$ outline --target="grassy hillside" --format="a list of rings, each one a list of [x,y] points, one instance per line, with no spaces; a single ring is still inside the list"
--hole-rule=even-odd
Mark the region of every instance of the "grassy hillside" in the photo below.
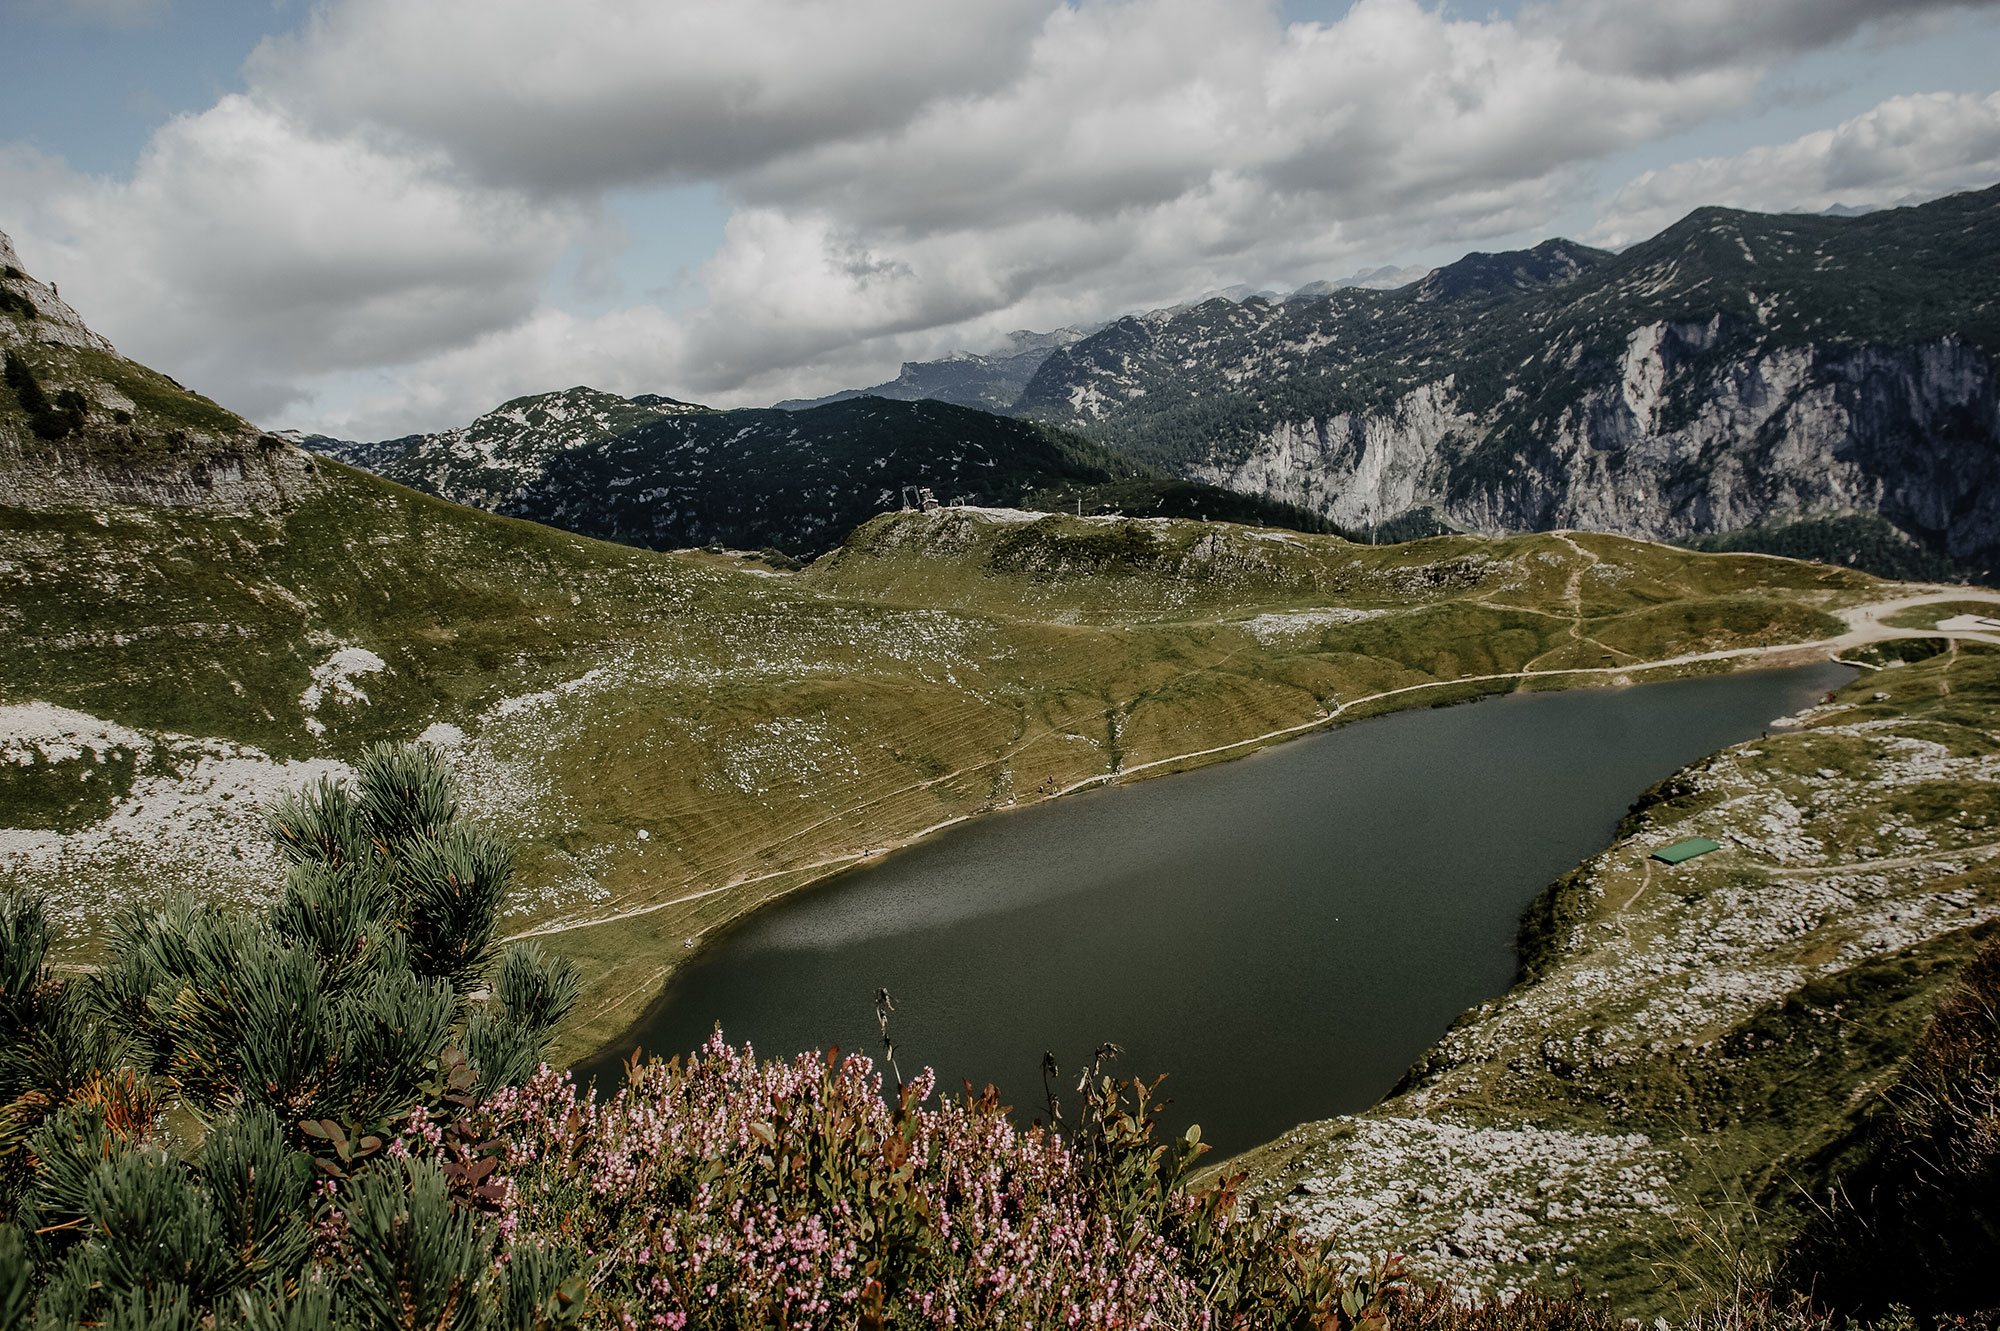
[[[522,893],[509,927],[538,932],[587,966],[592,995],[565,1046],[575,1053],[615,1035],[686,952],[680,944],[769,899],[946,822],[1184,755],[1307,726],[1366,694],[1523,669],[1597,671],[1540,685],[1611,679],[1633,661],[1719,646],[1823,637],[1838,628],[1823,608],[1858,597],[1869,581],[1846,571],[1594,538],[1442,539],[1389,548],[1212,523],[945,512],[885,516],[863,527],[838,553],[798,576],[727,556],[654,554],[472,512],[323,461],[308,492],[275,511],[234,513],[128,505],[0,512],[0,596],[10,630],[0,644],[0,728],[11,764],[0,797],[0,871],[56,893],[83,943],[117,902],[185,887],[228,897],[269,893],[277,879],[254,809],[270,792],[339,766],[375,738],[424,734],[450,748],[470,773],[474,806],[522,844]],[[1492,680],[1420,691],[1358,708],[1451,700],[1516,684]]]

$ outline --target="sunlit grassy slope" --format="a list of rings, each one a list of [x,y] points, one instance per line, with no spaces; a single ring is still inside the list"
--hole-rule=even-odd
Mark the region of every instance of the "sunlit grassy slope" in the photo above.
[[[352,758],[369,741],[425,735],[454,748],[468,775],[470,801],[522,846],[513,928],[540,931],[587,967],[591,996],[565,1047],[575,1052],[615,1035],[697,936],[767,899],[940,824],[1138,767],[1312,723],[1332,708],[1384,690],[1525,669],[1600,668],[1744,643],[1818,638],[1839,630],[1824,608],[1859,596],[1869,580],[1843,571],[1758,558],[1701,555],[1608,537],[1449,538],[1382,548],[1222,524],[983,514],[974,510],[882,516],[804,574],[785,576],[732,556],[650,553],[457,508],[325,462],[280,511],[223,512],[135,505],[0,512],[0,687],[8,704],[52,703],[69,738],[14,745],[0,799],[0,870],[57,891],[84,950],[112,905],[181,888],[238,896],[269,890],[276,878],[251,809],[273,790]],[[1442,702],[1515,686],[1499,679],[1400,695],[1395,705]]]

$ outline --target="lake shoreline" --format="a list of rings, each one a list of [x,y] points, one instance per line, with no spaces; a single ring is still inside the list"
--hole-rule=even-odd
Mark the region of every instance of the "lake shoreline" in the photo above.
[[[1550,884],[1532,908],[1545,928],[1533,974],[1455,1021],[1391,1095],[1362,1112],[1306,1121],[1261,1146],[1205,1168],[1248,1171],[1246,1195],[1301,1215],[1313,1230],[1404,1253],[1424,1275],[1495,1294],[1580,1277],[1642,1318],[1675,1309],[1656,1277],[1662,1264],[1702,1280],[1726,1280],[1717,1253],[1770,1261],[1838,1177],[1830,1171],[1960,966],[2000,927],[2000,819],[1988,811],[2000,724],[2000,662],[1984,644],[1869,673],[1765,735],[1687,765],[1650,790],[1606,845]],[[1720,850],[1669,867],[1651,853],[1694,834],[1720,841]]]
[[[823,862],[735,880],[622,915],[576,924],[528,930],[514,937],[538,937],[615,924],[621,919],[728,892],[756,882],[804,873],[800,880],[694,932],[682,954],[663,961],[637,990],[606,1005],[604,1010],[629,1012],[617,1037],[564,1051],[566,1066],[601,1065],[618,1053],[629,1053],[665,1001],[676,976],[748,920],[810,888],[826,888],[860,869],[872,869],[951,830],[1004,814],[1042,807],[1063,797],[1231,762],[1360,720],[1414,709],[1452,706],[1520,692],[1626,688],[1693,677],[1752,670],[1778,670],[1827,661],[1850,665],[1841,655],[1889,638],[1982,638],[1980,634],[1952,634],[1883,625],[1882,617],[1926,604],[1972,599],[2000,604],[2000,593],[1949,585],[1887,584],[1883,589],[1898,594],[1834,612],[1848,623],[1847,633],[1812,641],[1718,650],[1619,665],[1505,673],[1436,681],[1338,702],[1336,709],[1300,724],[1111,772],[1094,774],[1047,793],[939,821],[916,832]]]
[[[574,1061],[576,1070],[594,1069],[600,1078],[637,1045],[646,1045],[649,1052],[683,1052],[707,1037],[708,1025],[697,1031],[683,1031],[671,1040],[655,1038],[660,1018],[679,993],[685,994],[686,976],[708,976],[720,963],[710,963],[712,952],[745,929],[767,932],[771,920],[797,916],[801,909],[814,914],[812,902],[800,900],[796,888],[771,905],[778,906],[777,912],[760,910],[736,917],[709,932],[699,950],[674,959],[677,963],[665,984],[651,994],[639,1019],[628,1024],[619,1038]],[[1391,700],[1398,705],[1369,714],[1356,707],[1321,721],[1309,730],[1282,736],[1260,737],[1260,742],[1242,746],[1230,746],[1227,751],[1188,756],[1195,759],[1178,770],[1191,773],[1219,765],[1234,766],[1233,759],[1259,753],[1269,757],[1284,753],[1294,769],[1301,761],[1311,761],[1310,755],[1294,752],[1286,740],[1324,733],[1331,727],[1345,728],[1348,722],[1358,720],[1396,720],[1395,714],[1456,709],[1458,703],[1479,700],[1503,702],[1510,696],[1532,697],[1537,694],[1597,694],[1608,690],[1576,688],[1575,680],[1601,678],[1601,672],[1567,672],[1554,678],[1567,683],[1569,687],[1521,689],[1521,680],[1456,682],[1457,688],[1447,691],[1457,696],[1438,698],[1439,688],[1402,691]],[[1552,855],[1547,847],[1541,848],[1538,866],[1529,877],[1520,877],[1521,887],[1507,889],[1520,895],[1518,903],[1485,908],[1493,921],[1483,927],[1493,940],[1491,945],[1505,954],[1480,963],[1484,973],[1491,973],[1481,990],[1465,995],[1467,1002],[1505,990],[1518,976],[1513,944],[1521,912],[1545,884],[1601,844],[1599,831],[1580,840],[1573,834],[1551,843],[1556,849]],[[917,867],[899,868],[897,863],[907,855],[923,856],[928,872],[935,873],[939,864],[936,832],[922,841],[898,848],[895,854],[872,854],[834,873],[821,876],[808,885],[826,887],[850,878],[856,868],[865,868],[878,877],[886,871],[891,878],[908,877],[917,872]],[[1379,1085],[1368,1093],[1368,1103],[1387,1090],[1462,1008],[1462,1003],[1453,1002],[1435,1014],[1435,1027],[1425,1024],[1419,1037],[1400,1037],[1409,1048],[1378,1068]],[[1625,682],[1633,687],[1701,676],[1750,674],[1765,675],[1775,672],[1739,670],[1740,659],[1720,661],[1682,662],[1651,672],[1636,672],[1636,677]],[[912,1063],[911,1049],[919,1052],[918,1062],[935,1062],[949,1081],[966,1069],[962,1058],[954,1067],[948,1057],[941,1061],[930,1057],[937,1049],[915,1026],[904,1029],[897,1042],[905,1051],[903,1062]],[[1137,773],[1121,773],[1112,779],[1087,782],[1064,793],[1083,794],[1127,783],[1139,789],[1149,789],[1155,784],[1148,778],[1175,770],[1173,763],[1156,763]],[[1604,817],[1603,832],[1650,783],[1671,768],[1652,766],[1644,775],[1628,779],[1629,789],[1621,784],[1613,806],[1591,817]],[[823,1034],[810,1037],[819,1048],[835,1042],[847,1049],[873,1050],[874,1042],[871,1021],[869,1031],[827,1029]],[[980,829],[974,837],[990,841],[1011,820],[975,818],[963,820]],[[1049,816],[1053,795],[996,812],[1017,812],[1033,816]],[[1789,709],[1802,699],[1795,686],[1790,692],[1796,701],[1736,722],[1736,735],[1741,735],[1746,722],[1753,728],[1763,719]],[[1796,663],[1801,653],[1774,649],[1769,655],[1780,658],[1772,662],[1758,656],[1757,663],[1781,668]],[[1182,1084],[1180,1059],[1167,1059],[1159,1069],[1126,1067],[1125,1075],[1156,1070],[1177,1069],[1177,1083]],[[1223,1138],[1209,1127],[1216,1120],[1210,1110],[1195,1110],[1212,1142],[1222,1143]],[[755,1033],[728,1020],[725,1024],[725,1035],[739,1043]],[[758,1037],[753,1040],[759,1049],[773,1054],[789,1052],[791,1046]],[[1207,800],[1219,799],[1218,791],[1238,785],[1244,778],[1236,777],[1220,787],[1211,784],[1198,797]],[[1360,750],[1346,744],[1330,750],[1319,750],[1323,755],[1364,754],[1373,751],[1366,742]],[[1039,1102],[1039,1096],[1028,1097],[1023,1087],[1013,1087],[1015,1102],[1031,1105]],[[1809,664],[1827,665],[1824,653],[1807,651],[1803,656]],[[1246,1138],[1228,1149],[1249,1149],[1269,1136]],[[1270,1125],[1270,1133],[1279,1132],[1299,1119],[1290,1117]],[[1404,729],[1393,732],[1400,735],[1428,733],[1439,727],[1427,724],[1414,733]],[[1696,755],[1683,745],[1671,764]],[[1582,716],[1599,714],[1603,708],[1594,708],[1578,714],[1573,709],[1566,714]],[[938,1002],[936,994],[917,1003],[920,1009]],[[957,843],[962,852],[967,828],[958,828],[961,840]],[[836,1016],[846,1017],[847,999],[839,999],[842,1009]],[[1839,671],[1842,680],[1852,677],[1849,671]],[[1083,813],[1079,811],[1065,817],[1071,821]],[[1499,716],[1480,724],[1498,724]],[[1009,1059],[1004,1066],[1012,1067],[1019,1059]],[[1446,729],[1464,724],[1446,722]],[[1500,916],[1491,916],[1491,909],[1500,909]],[[1106,1038],[1125,1038],[1116,1032]],[[1197,792],[1192,792],[1185,798],[1197,798]],[[1405,852],[1398,852],[1400,858],[1409,858]],[[1498,682],[1512,687],[1493,687]],[[755,943],[735,945],[740,956],[741,946]],[[1624,714],[1616,708],[1610,715]],[[1534,681],[1539,683],[1550,678],[1546,676]],[[1819,685],[1813,685],[1815,699]],[[1648,710],[1657,711],[1658,703]],[[1020,835],[1030,835],[1026,828]],[[979,1075],[972,1077],[978,1085]]]

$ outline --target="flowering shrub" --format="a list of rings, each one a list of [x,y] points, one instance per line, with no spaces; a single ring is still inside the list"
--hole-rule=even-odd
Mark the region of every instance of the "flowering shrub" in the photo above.
[[[593,1314],[630,1327],[1349,1327],[1374,1320],[1393,1271],[1345,1278],[1323,1250],[1296,1242],[1286,1225],[1255,1216],[1236,1220],[1230,1183],[1191,1193],[1176,1186],[1201,1148],[1196,1134],[1156,1145],[1147,1088],[1099,1084],[1077,1145],[1042,1127],[1016,1128],[992,1094],[934,1101],[928,1071],[903,1089],[893,1110],[871,1059],[852,1056],[761,1062],[717,1037],[687,1060],[630,1067],[627,1088],[595,1101],[550,1069],[488,1102],[507,1127],[505,1229],[560,1244],[582,1255]]]

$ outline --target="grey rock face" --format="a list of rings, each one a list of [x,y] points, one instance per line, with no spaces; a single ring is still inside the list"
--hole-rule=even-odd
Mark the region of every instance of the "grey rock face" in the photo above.
[[[170,508],[200,508],[235,513],[270,512],[296,502],[319,483],[316,465],[307,454],[290,446],[268,450],[257,447],[220,448],[193,461],[107,467],[101,458],[74,453],[28,455],[0,440],[0,507],[36,511],[128,505]]]
[[[1618,381],[1593,386],[1544,431],[1528,464],[1500,477],[1467,479],[1457,470],[1466,443],[1490,436],[1497,414],[1465,408],[1450,376],[1410,391],[1383,409],[1281,423],[1239,458],[1196,463],[1187,470],[1199,480],[1296,503],[1355,528],[1419,507],[1432,507],[1471,531],[1577,527],[1668,540],[1816,516],[1873,512],[1961,559],[1988,559],[2000,546],[2000,391],[1990,358],[1954,339],[1905,348],[1773,348],[1720,364],[1692,403],[1672,401],[1663,391],[1675,362],[1714,342],[1712,325],[1654,323],[1631,332]]]

